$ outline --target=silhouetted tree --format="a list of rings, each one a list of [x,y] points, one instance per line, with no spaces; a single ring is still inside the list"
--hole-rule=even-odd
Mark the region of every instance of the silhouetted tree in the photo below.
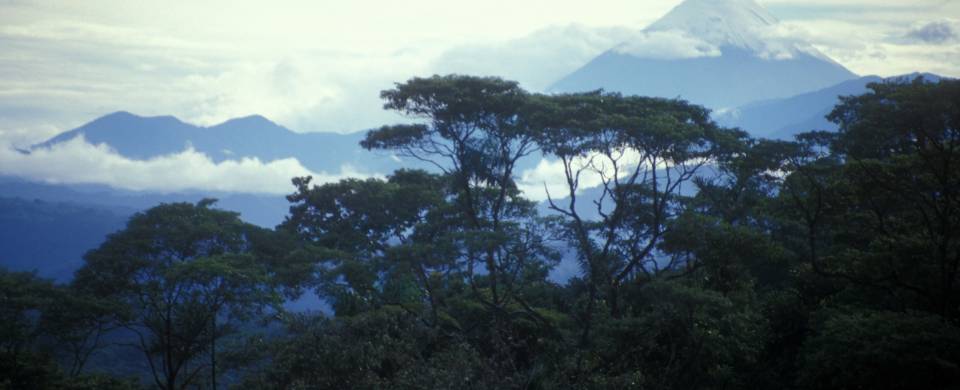
[[[97,296],[116,301],[124,309],[117,318],[120,325],[137,334],[136,346],[147,358],[156,386],[167,389],[181,388],[196,383],[203,372],[211,373],[211,386],[216,386],[216,341],[233,331],[232,320],[248,317],[271,305],[279,304],[279,298],[270,279],[270,272],[251,253],[251,233],[259,228],[242,222],[235,213],[209,208],[214,201],[204,200],[195,205],[186,203],[164,204],[134,215],[124,230],[110,236],[105,243],[85,256],[85,265],[77,273],[75,284]],[[210,359],[206,362],[201,360],[204,355]]]

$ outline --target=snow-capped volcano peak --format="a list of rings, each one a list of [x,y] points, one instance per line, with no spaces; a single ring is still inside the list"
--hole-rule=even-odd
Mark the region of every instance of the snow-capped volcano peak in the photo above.
[[[811,45],[784,34],[788,29],[782,28],[778,19],[753,0],[686,0],[633,37],[613,49],[617,52],[641,58],[670,59],[717,57],[732,49],[746,52],[755,57],[771,60],[783,60],[806,54],[830,62],[834,62]]]
[[[766,50],[765,37],[780,21],[753,0],[686,0],[644,30],[646,33],[672,31],[678,31],[709,44],[721,47],[728,46],[746,49],[757,52]]]
[[[800,39],[799,29],[782,23],[753,0],[685,0],[658,20],[555,83],[549,90],[556,92],[575,92],[601,89],[636,95],[674,98],[678,97],[715,109],[740,106],[753,101],[791,96],[824,88],[857,76],[821,53],[816,48]]]

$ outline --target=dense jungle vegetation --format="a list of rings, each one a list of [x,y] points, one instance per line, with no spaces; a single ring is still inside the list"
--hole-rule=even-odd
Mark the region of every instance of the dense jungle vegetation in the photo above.
[[[873,84],[868,94],[842,98],[828,118],[841,126],[839,132],[807,132],[790,142],[751,138],[746,132],[716,126],[706,109],[684,101],[596,92],[553,95],[530,94],[508,80],[451,75],[412,79],[382,93],[386,108],[409,116],[411,122],[370,130],[361,146],[374,152],[393,153],[431,164],[431,170],[399,170],[386,177],[314,184],[310,177],[296,178],[288,218],[274,229],[257,228],[213,202],[163,204],[132,217],[125,227],[88,255],[70,284],[56,284],[27,273],[0,271],[0,388],[23,389],[227,388],[302,389],[946,389],[960,387],[960,81]],[[518,160],[544,155],[561,179],[546,187],[550,198],[542,204],[526,199],[518,187]],[[285,312],[282,303],[314,290],[329,301],[333,314]],[[578,262],[579,274],[562,283],[547,277],[562,258]],[[140,366],[140,375],[118,374],[117,367]]]

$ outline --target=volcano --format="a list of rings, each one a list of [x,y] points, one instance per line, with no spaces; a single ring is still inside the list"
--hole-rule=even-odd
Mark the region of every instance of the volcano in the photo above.
[[[686,0],[630,39],[611,48],[553,84],[548,90],[552,92],[577,92],[600,89],[634,95],[680,98],[715,109],[735,107],[754,101],[788,97],[825,88],[858,76],[809,44],[789,36],[777,18],[753,0]]]

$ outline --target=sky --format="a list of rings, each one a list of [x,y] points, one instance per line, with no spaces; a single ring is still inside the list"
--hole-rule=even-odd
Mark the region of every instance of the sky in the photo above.
[[[0,0],[0,141],[7,147],[0,151],[0,174],[32,165],[9,153],[9,146],[25,147],[111,112],[123,110],[142,115],[173,115],[192,124],[211,125],[236,117],[258,113],[295,131],[356,132],[399,119],[383,109],[378,92],[410,77],[450,73],[497,75],[519,81],[528,90],[539,91],[600,53],[623,42],[678,4],[678,0],[490,0],[480,1],[424,0],[279,1],[267,2],[213,0],[146,2],[121,0],[49,1]],[[759,0],[782,21],[779,34],[806,41],[857,74],[891,76],[920,70],[960,78],[960,0]],[[73,153],[108,153],[95,147],[86,152],[74,145]],[[269,162],[253,162],[262,171]],[[282,173],[303,168],[287,166]]]

